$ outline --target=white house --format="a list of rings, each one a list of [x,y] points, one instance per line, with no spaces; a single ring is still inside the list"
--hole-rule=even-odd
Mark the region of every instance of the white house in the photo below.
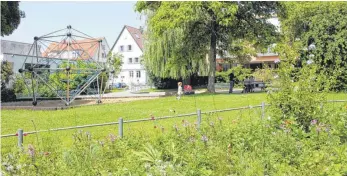
[[[120,73],[115,75],[113,79],[113,83],[124,83],[128,85],[146,85],[148,80],[146,71],[144,67],[141,63],[141,57],[143,53],[143,36],[141,30],[133,27],[128,26],[124,26],[122,30],[114,44],[111,49],[112,53],[119,53],[123,55],[123,62]]]

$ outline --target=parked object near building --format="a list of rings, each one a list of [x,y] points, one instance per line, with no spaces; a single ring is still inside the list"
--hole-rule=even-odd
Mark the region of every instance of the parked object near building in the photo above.
[[[114,80],[112,82],[118,82],[127,84],[129,87],[146,85],[148,78],[147,73],[144,67],[141,63],[141,57],[143,54],[143,36],[141,30],[133,27],[128,26],[124,26],[122,30],[114,44],[111,49],[112,53],[119,53],[123,55],[123,61],[120,73],[112,76]]]

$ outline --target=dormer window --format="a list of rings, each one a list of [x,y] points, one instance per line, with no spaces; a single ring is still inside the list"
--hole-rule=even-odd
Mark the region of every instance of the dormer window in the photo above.
[[[135,33],[136,38],[140,39],[138,38],[140,38],[137,33],[136,35]]]

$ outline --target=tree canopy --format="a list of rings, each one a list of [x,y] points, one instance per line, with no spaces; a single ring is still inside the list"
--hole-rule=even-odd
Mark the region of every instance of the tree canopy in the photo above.
[[[1,4],[1,36],[8,35],[12,34],[12,32],[19,26],[22,16],[23,18],[25,17],[25,13],[19,9],[19,2],[17,1],[2,1]]]
[[[160,77],[181,78],[185,78],[194,73],[205,74],[209,76],[208,89],[211,93],[215,91],[214,87],[216,67],[216,55],[220,53],[221,57],[227,53],[231,54],[240,52],[245,47],[239,44],[245,41],[252,43],[254,47],[260,48],[269,44],[273,43],[276,38],[276,32],[275,27],[267,21],[275,12],[277,6],[277,2],[204,2],[200,1],[192,2],[145,2],[141,1],[136,4],[136,11],[143,13],[147,16],[147,22],[146,39],[144,55],[145,63],[153,74]]]
[[[330,73],[337,72],[338,76],[337,89],[347,89],[347,2],[281,2],[281,9],[279,16],[281,23],[281,27],[282,33],[287,40],[287,44],[289,43],[297,45],[298,58],[302,61],[312,60],[323,67],[324,71],[329,71]]]

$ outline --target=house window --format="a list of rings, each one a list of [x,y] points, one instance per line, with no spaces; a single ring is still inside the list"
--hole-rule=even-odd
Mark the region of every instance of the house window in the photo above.
[[[125,76],[121,76],[121,78],[125,78]]]
[[[134,72],[133,71],[129,71],[129,75],[132,79],[134,76]]]
[[[124,46],[122,44],[120,47],[120,51],[123,52],[124,50]]]
[[[132,50],[132,46],[130,45],[128,45],[128,51],[131,51]]]
[[[136,71],[136,77],[139,78],[141,77],[141,72],[140,71]]]
[[[129,62],[127,63],[132,63],[132,58],[129,58],[128,60]]]
[[[78,56],[78,51],[74,51],[72,52],[73,58],[77,58]]]
[[[106,58],[106,53],[102,53],[102,58]]]
[[[135,59],[135,63],[138,63],[139,62],[139,58],[136,57]]]

